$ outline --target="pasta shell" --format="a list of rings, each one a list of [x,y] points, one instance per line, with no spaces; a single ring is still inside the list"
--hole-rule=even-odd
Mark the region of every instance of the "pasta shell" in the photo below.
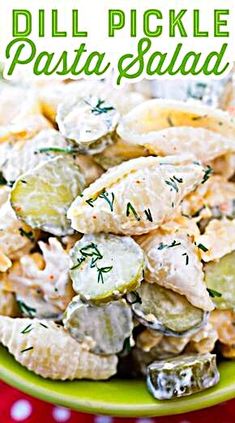
[[[19,312],[14,294],[9,292],[5,291],[0,287],[0,315],[9,316],[9,317],[12,316],[13,317],[19,315]]]
[[[50,125],[46,118],[41,115],[28,115],[30,116],[25,116],[9,125],[0,127],[0,143],[5,142],[13,142],[23,140],[28,140],[37,135],[41,130],[45,129],[50,128]]]
[[[235,342],[235,312],[231,310],[215,310],[211,313],[210,317],[210,321],[212,325],[217,332],[218,334],[218,338],[221,343],[232,346]]]
[[[140,145],[148,149],[153,154],[164,156],[178,154],[182,154],[186,152],[190,152],[195,155],[196,159],[205,162],[207,162],[227,153],[231,153],[235,151],[235,139],[231,139],[204,128],[198,128],[179,126],[181,127],[172,127],[163,129],[155,133],[154,141],[145,142],[145,140],[134,144]],[[129,141],[124,138],[127,143]],[[118,135],[121,135],[120,130]]]
[[[6,317],[0,317],[0,341],[9,351],[13,355],[17,361],[28,369],[43,377],[58,380],[90,379],[99,380],[107,379],[116,373],[117,360],[116,356],[101,357],[87,351],[82,345],[77,342],[61,327],[52,322],[35,319],[33,320],[25,318],[19,319],[13,319]]]
[[[12,85],[8,83],[2,82],[0,84],[0,126],[6,126],[18,120],[19,123],[22,118],[27,117],[41,114],[41,109],[36,92],[36,91],[31,89],[27,89],[23,86],[17,85]]]
[[[11,267],[12,263],[10,259],[0,250],[0,272],[5,272]]]
[[[206,171],[199,163],[194,163],[189,156],[177,156],[169,158],[144,157],[131,160],[111,169],[103,175],[88,188],[83,191],[82,196],[76,198],[68,211],[68,217],[72,222],[72,227],[81,233],[97,233],[101,232],[118,234],[135,235],[146,233],[156,228],[166,220],[173,216],[182,199],[202,182]],[[113,202],[112,208],[107,200],[109,197]]]
[[[135,108],[123,118],[117,129],[118,134],[126,141],[136,143],[154,145],[159,132],[167,128],[177,127],[202,128],[229,139],[234,149],[233,140],[235,136],[235,119],[228,113],[210,107],[177,101],[165,100],[158,100],[154,99],[145,102]],[[207,146],[205,143],[204,148],[204,156],[205,158]],[[178,139],[180,143],[182,134],[183,133],[179,133]],[[193,151],[190,143],[190,152],[194,152]],[[178,132],[173,132],[176,137]]]
[[[191,337],[189,344],[187,345],[186,352],[206,353],[211,352],[212,352],[215,346],[216,341],[218,340],[218,336],[217,332],[213,327],[213,325],[209,322],[208,322],[205,327]]]
[[[191,304],[206,311],[211,311],[214,307],[213,303],[210,298],[204,282],[204,275],[201,262],[199,258],[197,248],[186,235],[174,233],[163,235],[160,231],[156,231],[145,236],[141,237],[138,241],[146,255],[146,261],[145,280],[150,283],[156,283],[164,287],[172,290],[186,297]]]
[[[197,241],[197,245],[202,246],[200,250],[202,260],[206,262],[217,260],[233,251],[235,248],[235,219],[232,220],[225,218],[221,220],[215,219],[211,220],[206,229],[204,234],[198,237]]]
[[[205,213],[205,208],[207,209],[206,212],[209,213],[208,217],[216,217],[227,216],[232,217],[234,212],[235,188],[235,183],[229,182],[224,178],[220,176],[216,176],[212,175],[207,182],[200,186],[193,192],[188,195],[183,201],[181,206],[183,213],[190,215],[194,215],[198,213],[201,218]]]
[[[228,179],[232,178],[235,172],[235,154],[233,153],[229,153],[219,157],[208,163],[213,169],[214,174],[217,174],[222,176],[228,180]]]
[[[47,244],[42,241],[39,241],[39,246],[43,255],[44,264],[41,267],[40,258],[38,262],[38,256],[32,255],[25,255],[20,259],[19,263],[15,263],[8,275],[8,283],[11,287],[11,290],[24,295],[29,291],[35,290],[39,289],[46,301],[55,305],[61,310],[64,310],[70,301],[74,293],[71,287],[71,282],[69,276],[69,255],[64,250],[59,241],[55,238],[49,238],[49,243]]]

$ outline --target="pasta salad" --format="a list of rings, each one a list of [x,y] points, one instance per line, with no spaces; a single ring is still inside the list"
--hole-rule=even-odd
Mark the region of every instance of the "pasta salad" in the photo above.
[[[195,85],[186,88],[181,86],[181,96],[169,89],[167,82],[159,97],[152,83],[146,81],[116,90],[108,80],[92,82],[76,81],[30,83],[22,80],[14,83],[0,80],[0,342],[26,368],[45,378],[65,381],[77,379],[107,380],[112,377],[131,378],[145,377],[149,391],[158,400],[175,398],[195,393],[215,385],[219,380],[218,360],[235,358],[235,119],[231,113],[234,97],[232,74],[230,79],[208,87],[207,94],[199,95]]]

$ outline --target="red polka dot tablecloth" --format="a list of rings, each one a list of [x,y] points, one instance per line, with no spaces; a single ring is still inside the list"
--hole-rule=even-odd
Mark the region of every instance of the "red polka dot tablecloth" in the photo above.
[[[117,418],[105,416],[96,416],[75,412],[65,408],[43,402],[27,395],[1,382],[0,383],[0,423],[13,423],[17,422],[28,423],[100,423],[185,423],[235,423],[235,400],[230,401],[204,410],[171,417],[143,418],[128,419],[122,418]]]

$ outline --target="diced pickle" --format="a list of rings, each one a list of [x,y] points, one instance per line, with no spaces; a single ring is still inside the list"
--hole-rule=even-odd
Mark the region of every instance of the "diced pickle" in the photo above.
[[[206,354],[200,354],[184,355],[166,360],[156,361],[149,365],[147,369],[147,385],[149,390],[156,399],[162,400],[185,396],[202,391],[213,386],[218,383],[220,376],[216,364],[216,355],[208,353]]]
[[[128,300],[132,302],[132,308],[137,319],[145,326],[169,336],[183,336],[197,332],[206,322],[207,318],[207,314],[200,309],[195,307],[189,303],[185,297],[170,290],[155,284],[143,283],[137,291],[137,297],[134,301],[130,298],[132,294],[128,295]]]
[[[119,353],[123,348],[124,343],[127,338],[131,336],[133,328],[132,315],[131,309],[124,300],[121,300],[109,303],[102,306],[91,306],[82,302],[78,296],[74,298],[67,308],[63,321],[65,327],[75,339],[84,344],[88,345],[90,351],[100,355],[106,355]]]
[[[40,228],[52,234],[59,236],[65,235],[73,232],[69,221],[66,216],[67,210],[76,196],[80,194],[84,186],[84,180],[80,171],[71,158],[60,156],[37,166],[32,170],[22,175],[18,179],[14,185],[11,194],[11,204],[16,213],[17,217],[23,220],[33,228]]]
[[[98,234],[96,235],[86,235],[79,241],[75,245],[71,252],[71,266],[70,273],[73,283],[73,288],[83,299],[92,303],[104,303],[118,298],[127,292],[130,292],[138,287],[143,277],[144,259],[143,251],[133,239],[129,237],[124,237],[107,234]]]
[[[223,257],[218,261],[210,262],[205,265],[205,279],[208,289],[213,301],[218,309],[235,309],[235,251]]]

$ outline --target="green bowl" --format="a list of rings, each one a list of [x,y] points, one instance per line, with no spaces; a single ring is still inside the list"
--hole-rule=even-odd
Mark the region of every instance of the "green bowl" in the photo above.
[[[148,392],[144,381],[140,380],[125,380],[115,379],[105,382],[78,381],[68,382],[63,382],[46,380],[37,376],[20,365],[14,359],[3,347],[0,347],[0,378],[11,385],[37,398],[53,403],[65,406],[79,411],[117,416],[130,417],[139,417],[160,416],[177,414],[205,408],[235,397],[235,362],[229,361],[221,363],[219,367],[221,379],[218,385],[203,392],[195,395],[171,401],[160,401],[154,400]]]

